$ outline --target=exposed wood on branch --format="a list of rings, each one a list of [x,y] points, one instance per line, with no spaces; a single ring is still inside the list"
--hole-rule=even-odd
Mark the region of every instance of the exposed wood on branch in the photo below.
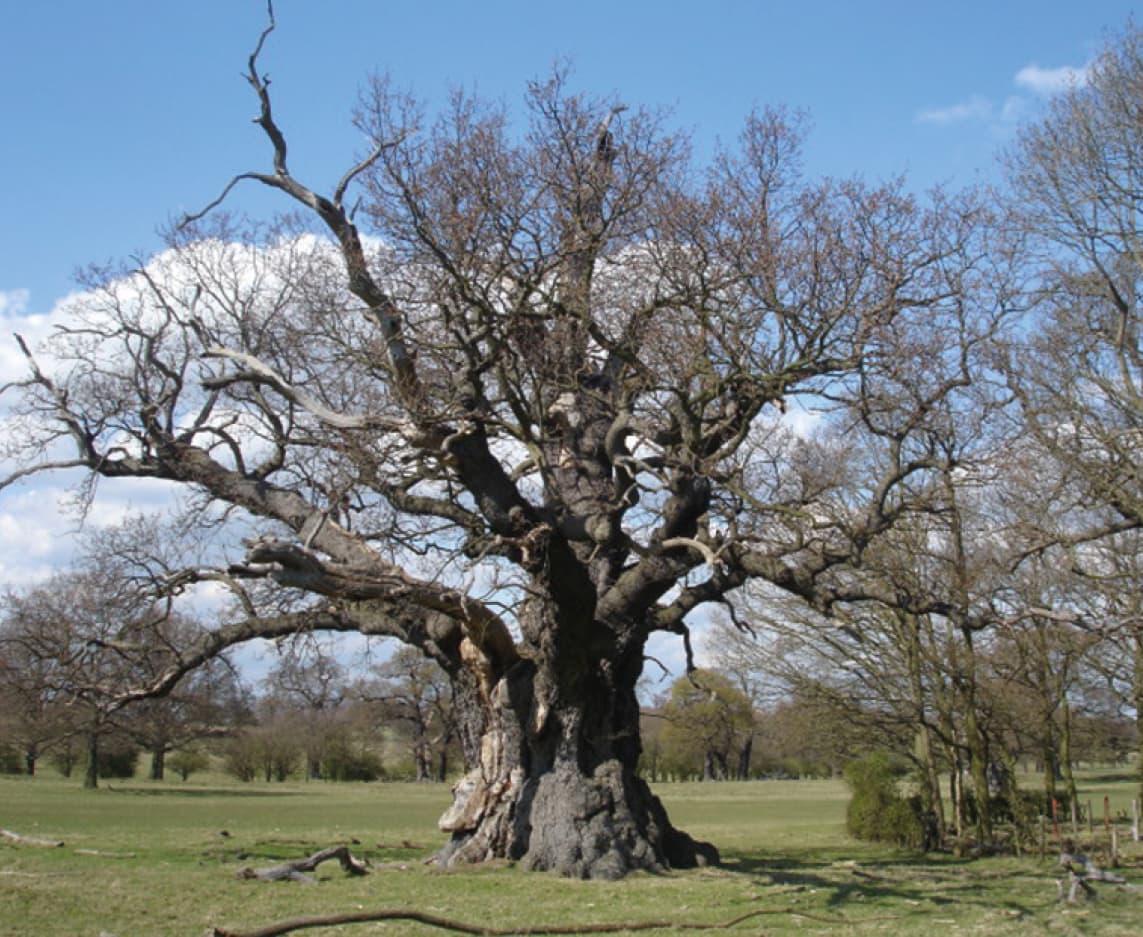
[[[241,868],[236,875],[241,878],[274,881],[298,881],[308,883],[316,883],[316,879],[306,873],[314,871],[318,865],[332,859],[337,859],[345,872],[351,875],[361,876],[369,874],[369,867],[364,861],[356,859],[350,854],[348,847],[343,845],[324,849],[304,859],[290,861],[267,869],[258,870],[248,867]]]
[[[1101,869],[1086,855],[1064,851],[1060,855],[1058,863],[1067,870],[1068,877],[1057,881],[1058,896],[1071,904],[1077,903],[1081,889],[1085,898],[1095,898],[1097,894],[1091,883],[1102,882],[1126,886],[1128,881],[1120,875]]]
[[[51,840],[34,837],[25,836],[10,830],[4,829],[0,829],[0,837],[21,845],[26,845],[57,848],[65,845],[63,841],[57,840]]]

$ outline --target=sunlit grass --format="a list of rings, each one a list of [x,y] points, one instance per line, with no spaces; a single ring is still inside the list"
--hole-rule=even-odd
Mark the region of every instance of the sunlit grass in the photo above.
[[[1143,920],[1143,893],[1102,886],[1098,902],[1071,907],[1058,901],[1052,860],[1003,858],[967,862],[947,856],[924,857],[853,842],[843,832],[846,789],[836,781],[661,785],[657,789],[676,824],[722,849],[724,866],[658,876],[641,874],[616,883],[584,882],[521,872],[507,864],[445,873],[422,862],[442,841],[434,822],[448,801],[448,788],[433,785],[301,783],[233,786],[214,778],[198,783],[121,782],[87,793],[73,779],[0,779],[0,827],[66,842],[58,849],[0,843],[0,935],[201,936],[209,927],[250,928],[290,917],[365,909],[408,908],[476,924],[498,927],[647,921],[722,922],[750,912],[763,912],[734,929],[747,934],[892,934],[969,933],[1019,935],[1030,933],[1138,934]],[[241,881],[234,874],[242,865],[265,866],[343,841],[376,865],[373,876],[347,878],[333,862],[318,870],[318,886]],[[303,932],[348,937],[429,933],[421,924],[389,922]],[[1085,794],[1101,803],[1105,792],[1130,803],[1130,781],[1099,779]],[[1143,886],[1143,851],[1127,841],[1123,872]]]

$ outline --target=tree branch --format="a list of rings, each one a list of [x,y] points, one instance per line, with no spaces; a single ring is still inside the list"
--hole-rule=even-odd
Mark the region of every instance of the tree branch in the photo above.
[[[748,920],[763,916],[786,915],[829,924],[848,925],[870,921],[896,920],[897,916],[881,916],[859,919],[852,919],[819,915],[792,908],[754,910],[722,922],[639,921],[595,924],[522,926],[517,928],[496,928],[470,924],[409,909],[366,911],[291,919],[250,931],[236,931],[216,927],[211,932],[212,937],[275,937],[304,929],[383,921],[410,921],[453,932],[481,937],[513,937],[518,934],[527,937],[554,937],[558,935],[597,934],[653,930],[729,930]]]

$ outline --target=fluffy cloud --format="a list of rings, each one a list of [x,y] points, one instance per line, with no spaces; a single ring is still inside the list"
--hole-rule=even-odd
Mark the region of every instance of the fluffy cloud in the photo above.
[[[1079,67],[1065,66],[1054,68],[1044,68],[1034,63],[1023,67],[1016,75],[1014,80],[1017,86],[1027,89],[1038,95],[1049,96],[1066,90],[1085,81],[1090,71],[1090,66]]]
[[[965,101],[946,107],[925,109],[917,114],[917,122],[945,125],[973,120],[988,120],[992,118],[994,113],[994,106],[988,98],[980,95],[974,95]]]
[[[23,315],[28,303],[29,295],[28,290],[19,289],[11,291],[0,290],[0,317],[6,317]]]
[[[914,116],[917,123],[941,126],[974,122],[1000,127],[1009,126],[1022,119],[1033,106],[1027,96],[1018,93],[1008,95],[1002,103],[982,94],[975,94],[960,102],[949,106],[924,108]],[[1091,65],[1081,67],[1065,66],[1048,69],[1033,63],[1022,67],[1013,77],[1013,84],[1023,92],[1029,92],[1037,97],[1050,97],[1086,80]]]
[[[35,349],[52,330],[55,324],[63,319],[63,309],[66,299],[56,303],[50,312],[41,314],[29,314],[30,296],[28,290],[19,289],[8,291],[0,291],[0,385],[26,377],[28,370],[27,363],[12,334],[17,332],[24,338],[30,348]]]

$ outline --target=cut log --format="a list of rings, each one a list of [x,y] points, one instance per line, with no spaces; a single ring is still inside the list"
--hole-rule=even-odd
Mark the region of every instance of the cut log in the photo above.
[[[356,859],[351,855],[347,846],[342,845],[321,850],[306,858],[287,862],[266,869],[256,870],[250,867],[244,867],[236,873],[238,878],[272,881],[298,881],[315,885],[317,879],[307,873],[314,871],[318,865],[332,859],[337,859],[345,872],[351,875],[369,875],[369,867],[365,861]]]

